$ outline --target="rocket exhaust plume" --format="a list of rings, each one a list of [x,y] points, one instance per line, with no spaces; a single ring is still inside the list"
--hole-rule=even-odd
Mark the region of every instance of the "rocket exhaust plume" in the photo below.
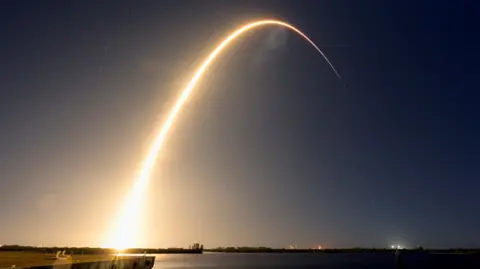
[[[137,213],[140,211],[142,199],[147,190],[147,186],[155,166],[156,160],[168,133],[181,109],[193,89],[206,70],[222,51],[226,47],[233,41],[244,33],[261,26],[274,25],[287,28],[298,34],[311,44],[322,56],[333,70],[337,77],[341,80],[341,77],[332,64],[325,55],[309,37],[293,26],[285,22],[274,20],[260,20],[243,25],[228,36],[215,48],[203,62],[185,88],[181,93],[170,112],[164,124],[159,131],[154,140],[144,160],[143,165],[140,171],[129,196],[126,202],[123,214],[121,218],[117,223],[118,227],[113,234],[111,241],[104,247],[110,247],[120,249],[132,247],[136,247],[135,242],[136,233],[138,228],[137,226],[139,217]]]

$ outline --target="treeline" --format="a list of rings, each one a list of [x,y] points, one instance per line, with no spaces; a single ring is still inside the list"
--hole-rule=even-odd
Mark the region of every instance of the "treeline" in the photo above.
[[[362,248],[340,249],[292,249],[280,248],[258,247],[221,247],[217,248],[204,250],[210,252],[218,252],[241,253],[333,253],[356,252],[380,252],[378,251],[386,252],[390,252],[390,249],[372,249]]]
[[[480,249],[469,249],[461,248],[458,248],[454,249],[430,249],[427,251],[434,253],[438,253],[440,254],[444,253],[467,254],[480,254]]]
[[[4,245],[0,247],[0,251],[23,251],[43,253],[54,253],[65,250],[67,254],[86,255],[93,255],[114,254],[118,253],[118,250],[106,248],[93,247],[38,247],[32,246],[10,245]],[[202,253],[203,248],[192,249],[174,248],[134,248],[130,249],[122,250],[122,253],[131,254],[165,254],[186,253],[190,253],[194,254],[198,253]]]
[[[259,247],[250,247],[245,246],[241,247],[221,247],[209,249],[205,249],[205,251],[210,252],[241,253],[355,253],[368,252],[372,253],[385,252],[393,252],[397,250],[386,248],[382,249],[367,248],[321,249],[291,249],[281,248]],[[4,245],[0,247],[0,251],[23,251],[43,253],[54,253],[65,250],[67,254],[80,255],[99,255],[114,254],[118,253],[118,250],[106,248],[92,247],[42,247],[13,245]],[[204,251],[202,245],[196,246],[187,249],[181,248],[135,248],[123,250],[122,253],[133,254],[174,254],[178,253],[189,254],[199,254]],[[403,252],[408,252],[443,253],[480,254],[480,249],[467,249],[463,248],[441,249],[424,249],[419,247],[415,249],[404,249]]]
[[[395,252],[395,249],[385,248],[381,249],[379,248],[353,248],[331,249],[290,249],[280,248],[258,247],[217,247],[219,248],[207,249],[204,251],[211,252],[240,253],[370,253],[391,252]],[[417,252],[440,253],[480,253],[480,249],[430,249],[426,250],[422,248],[418,248],[414,249],[403,249],[402,252]]]

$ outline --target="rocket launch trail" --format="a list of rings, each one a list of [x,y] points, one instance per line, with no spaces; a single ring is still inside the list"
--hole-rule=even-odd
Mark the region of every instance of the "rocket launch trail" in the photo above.
[[[341,80],[341,77],[330,61],[312,40],[307,35],[288,23],[276,20],[260,20],[249,23],[243,25],[230,34],[219,44],[215,48],[202,63],[192,78],[183,90],[169,113],[165,122],[158,132],[144,160],[140,171],[135,181],[123,213],[120,220],[117,223],[118,226],[113,235],[110,242],[105,246],[120,249],[135,247],[135,239],[138,228],[137,226],[139,217],[137,213],[141,207],[141,203],[145,193],[152,173],[155,167],[156,160],[165,141],[166,137],[182,108],[195,86],[211,64],[224,49],[233,41],[248,31],[264,26],[278,26],[286,28],[298,34],[311,44],[325,60],[331,68],[337,77]]]

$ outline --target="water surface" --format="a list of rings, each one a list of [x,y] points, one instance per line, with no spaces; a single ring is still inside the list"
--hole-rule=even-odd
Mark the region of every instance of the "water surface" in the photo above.
[[[369,268],[376,269],[382,269],[397,268],[396,261],[393,253],[355,253],[347,254],[343,253],[327,254],[323,253],[289,254],[268,253],[264,254],[215,253],[205,253],[201,255],[189,254],[162,254],[156,255],[156,261],[153,269],[160,269],[164,268],[173,269],[199,268],[204,269],[216,268],[221,269],[272,269],[276,268],[287,269],[309,269],[314,268],[337,269]],[[403,260],[404,268],[480,268],[480,256],[469,255],[410,253],[403,253]]]

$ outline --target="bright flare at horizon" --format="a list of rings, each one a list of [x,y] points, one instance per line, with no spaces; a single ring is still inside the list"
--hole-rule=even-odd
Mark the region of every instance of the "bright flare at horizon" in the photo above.
[[[228,36],[213,50],[195,73],[193,77],[182,92],[169,114],[167,119],[159,131],[153,142],[143,163],[143,165],[136,179],[133,187],[125,202],[123,214],[117,223],[117,227],[110,240],[104,247],[116,248],[120,250],[127,248],[138,247],[136,244],[136,234],[138,230],[138,222],[140,218],[139,214],[142,204],[142,199],[145,195],[150,178],[155,166],[156,160],[159,153],[169,131],[182,107],[193,89],[206,70],[217,56],[225,47],[242,34],[256,27],[267,25],[275,25],[284,27],[293,31],[300,35],[307,41],[320,53],[330,66],[340,80],[341,78],[339,74],[325,55],[306,35],[296,28],[288,23],[276,20],[260,20],[243,25]]]

